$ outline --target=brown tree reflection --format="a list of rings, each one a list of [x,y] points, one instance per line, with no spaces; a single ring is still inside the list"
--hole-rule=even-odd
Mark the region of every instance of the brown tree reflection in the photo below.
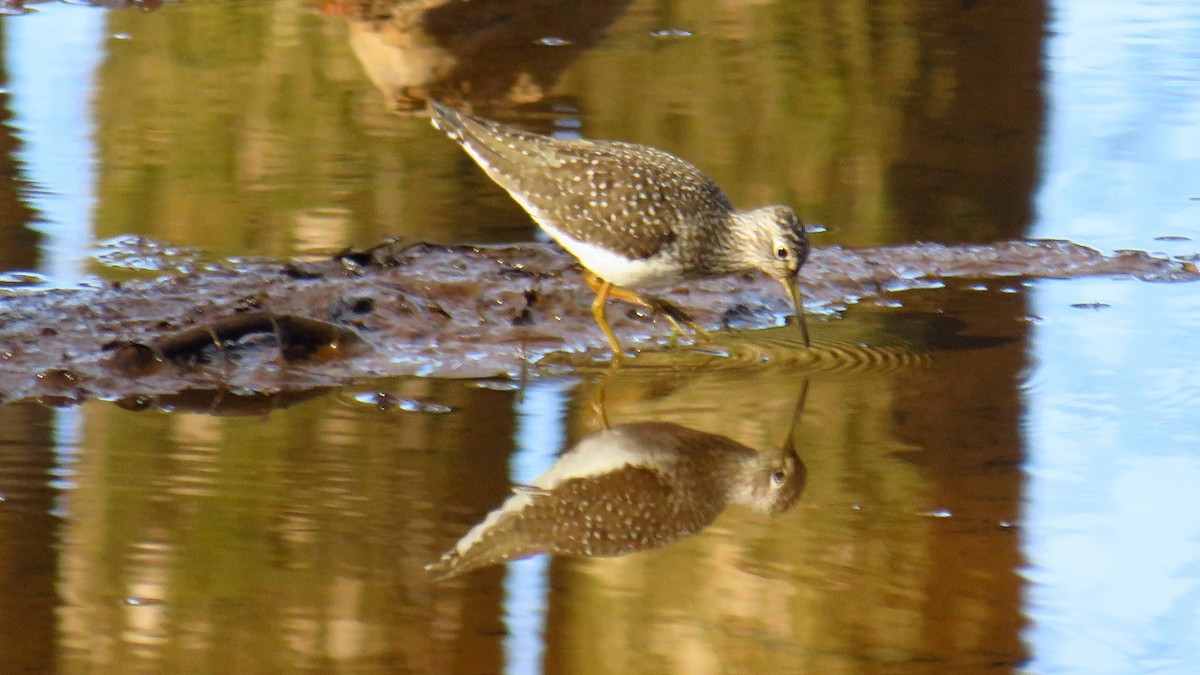
[[[629,0],[605,0],[580,4],[555,0],[495,0],[488,2],[464,2],[441,0],[398,1],[394,0],[358,1],[344,0],[325,5],[325,12],[348,16],[350,46],[370,80],[383,93],[386,104],[396,109],[424,109],[425,99],[432,96],[454,103],[465,99],[527,103],[539,101],[561,73],[583,50],[595,43],[625,10]]]
[[[543,553],[600,557],[618,556],[663,546],[702,531],[716,519],[728,504],[735,503],[765,514],[777,514],[793,508],[804,490],[808,471],[792,445],[796,419],[802,410],[807,384],[793,416],[792,428],[781,448],[761,452],[729,438],[668,422],[654,421],[608,426],[583,438],[529,485],[514,485],[512,496],[490,513],[427,570],[437,579],[451,578],[479,568]]]

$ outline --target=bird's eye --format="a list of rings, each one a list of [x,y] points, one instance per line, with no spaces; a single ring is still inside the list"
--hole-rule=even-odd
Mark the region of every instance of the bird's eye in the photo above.
[[[776,251],[776,255],[778,259],[783,260],[787,260],[790,254],[788,249],[784,247],[779,247]]]
[[[783,484],[786,479],[786,473],[782,470],[778,470],[771,474],[771,480],[774,485],[778,486]]]

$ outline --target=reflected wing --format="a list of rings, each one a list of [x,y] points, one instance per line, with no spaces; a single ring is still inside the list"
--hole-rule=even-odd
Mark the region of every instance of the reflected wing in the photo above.
[[[518,492],[463,537],[456,546],[427,568],[437,579],[451,578],[482,567],[543,553],[595,556],[614,556],[661,546],[699,531],[712,522],[724,506],[722,499],[707,495],[699,499],[668,483],[658,471],[626,465],[616,470],[585,478],[572,478],[545,492]]]

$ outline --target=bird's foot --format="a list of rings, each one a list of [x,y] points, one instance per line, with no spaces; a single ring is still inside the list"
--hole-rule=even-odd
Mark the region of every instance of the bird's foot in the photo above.
[[[647,308],[654,312],[659,313],[671,323],[673,328],[673,334],[677,336],[686,335],[689,331],[700,339],[709,339],[709,334],[703,329],[685,312],[666,300],[651,296],[640,296]]]

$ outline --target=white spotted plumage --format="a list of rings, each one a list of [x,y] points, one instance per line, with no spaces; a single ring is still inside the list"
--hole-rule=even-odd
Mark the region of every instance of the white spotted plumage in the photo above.
[[[659,149],[624,142],[553,138],[470,116],[432,101],[432,123],[459,143],[483,170],[521,205],[538,225],[602,281],[631,290],[667,285],[688,279],[758,269],[783,282],[800,312],[796,275],[808,256],[808,239],[802,222],[788,206],[769,206],[746,212],[736,211],[722,189],[691,164]],[[618,345],[601,313],[596,316],[616,349]]]

